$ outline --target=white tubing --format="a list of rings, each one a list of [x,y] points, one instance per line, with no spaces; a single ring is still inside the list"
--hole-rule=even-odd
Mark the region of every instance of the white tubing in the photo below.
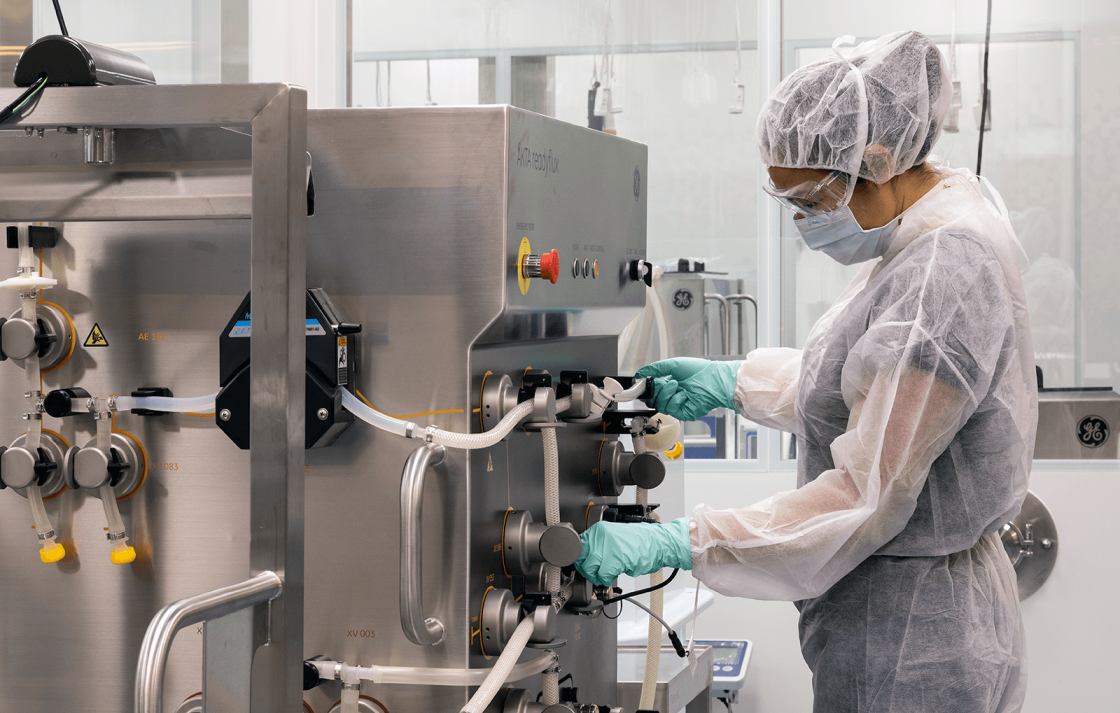
[[[360,667],[343,664],[341,678],[345,681],[367,680],[377,684],[394,684],[440,686],[480,686],[492,672],[491,668],[472,669],[468,668],[456,669],[380,666]],[[556,661],[554,653],[548,652],[513,667],[508,680],[520,680],[540,673],[552,665]],[[334,669],[336,661],[315,661],[322,679],[333,679],[335,675]]]
[[[359,709],[360,684],[345,683],[342,687],[341,698],[341,713],[358,713]]]
[[[558,672],[546,672],[542,674],[542,703],[546,706],[555,705],[559,703]]]
[[[519,656],[523,651],[534,629],[534,624],[532,618],[525,618],[518,625],[495,665],[490,674],[464,707],[461,709],[461,713],[482,713],[487,707],[509,677]]]
[[[36,482],[26,488],[31,508],[34,522],[37,533],[47,533],[53,530],[46,513],[41,491],[40,487]],[[45,547],[43,549],[53,549]]]
[[[492,429],[483,433],[475,434],[466,434],[443,431],[439,429],[430,429],[433,443],[450,447],[470,450],[488,448],[500,442],[518,425],[531,414],[533,407],[533,401],[526,401],[519,404],[513,409]],[[426,437],[426,431],[417,429],[420,432],[414,432],[412,437]]]
[[[207,396],[188,398],[151,397],[142,397],[120,396],[116,397],[115,406],[116,410],[123,411],[134,409],[147,409],[158,411],[184,413],[212,413],[215,408],[216,393]]]
[[[662,626],[655,617],[649,616],[645,667],[639,707],[643,709],[652,709],[656,692],[661,650]],[[650,593],[650,608],[659,617],[663,617],[663,590],[658,589]],[[642,454],[647,452],[644,434],[634,434],[632,437],[635,454]],[[637,487],[636,502],[642,505],[648,504],[648,490]],[[650,586],[654,587],[662,583],[663,579],[662,571],[658,570],[650,575]]]
[[[554,428],[542,428],[545,469],[544,477],[545,503],[545,521],[547,526],[553,526],[560,523],[560,504],[558,450],[557,437]],[[560,568],[554,565],[545,564],[546,590],[552,593],[560,592],[561,573]]]
[[[410,425],[415,428],[415,424],[388,416],[365,405],[354,395],[344,388],[342,394],[342,404],[349,411],[362,420],[380,429],[396,435],[405,436]]]

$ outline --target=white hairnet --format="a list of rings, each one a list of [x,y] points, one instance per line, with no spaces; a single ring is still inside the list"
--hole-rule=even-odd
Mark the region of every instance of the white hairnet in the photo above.
[[[881,184],[923,162],[936,142],[952,98],[947,62],[934,43],[922,33],[910,31],[888,35],[862,44],[794,71],[780,84],[761,111],[757,127],[757,141],[763,163],[768,166],[842,171]]]

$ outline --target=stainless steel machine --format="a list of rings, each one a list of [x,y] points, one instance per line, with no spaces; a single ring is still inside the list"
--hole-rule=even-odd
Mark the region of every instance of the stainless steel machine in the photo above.
[[[592,605],[590,587],[564,570],[561,596],[541,597],[552,568],[573,561],[573,536],[604,514],[623,485],[647,481],[613,443],[622,421],[586,420],[586,381],[617,373],[617,335],[644,305],[647,162],[645,146],[507,107],[307,111],[304,91],[281,85],[48,88],[32,111],[0,129],[0,225],[14,227],[15,248],[0,253],[0,278],[57,280],[57,284],[11,283],[1,343],[13,351],[0,365],[3,458],[0,497],[0,710],[175,711],[223,711],[332,711],[343,694],[340,681],[303,680],[312,656],[363,666],[488,669],[520,618],[534,621],[530,646],[555,651],[554,664],[585,703],[616,706],[615,626]],[[360,709],[398,713],[460,710],[476,685],[365,684]],[[224,382],[218,342],[250,334],[250,369],[233,400],[186,414],[152,405],[215,393]],[[492,447],[467,451],[424,444],[424,428],[479,434],[525,400],[533,402],[533,418]],[[422,429],[410,439],[342,421],[337,399],[359,396],[384,413],[402,416]],[[304,397],[313,341],[325,333],[338,344],[341,371],[323,388],[324,408]],[[545,523],[543,432],[557,435],[560,524]],[[536,711],[536,674],[489,708]],[[37,489],[55,537],[30,526]],[[41,449],[27,446],[31,420],[42,425]],[[40,390],[26,376],[36,360],[43,374]],[[0,89],[0,105],[16,95]]]
[[[647,162],[645,146],[508,107],[330,110],[309,112],[309,147],[314,163],[315,215],[309,219],[308,284],[327,285],[351,319],[364,324],[363,396],[385,413],[411,416],[417,422],[459,432],[481,431],[498,403],[488,396],[504,376],[517,389],[528,369],[604,376],[617,372],[617,334],[645,304],[645,286],[630,275],[630,264],[645,255]],[[402,468],[419,444],[359,425],[343,433],[334,447],[308,452],[306,653],[352,663],[451,668],[491,666],[499,633],[483,615],[483,605],[541,589],[513,554],[512,520],[527,512],[536,523],[545,522],[542,432],[520,429],[493,448],[469,451],[448,449],[441,464],[430,469],[420,497],[402,511]],[[571,674],[583,703],[615,704],[615,626],[603,616],[574,613],[569,606],[556,617],[555,632],[562,675]],[[602,485],[598,456],[608,440],[601,423],[570,422],[555,430],[560,447],[560,518],[580,532],[616,492]],[[458,711],[469,695],[467,687],[374,686],[363,688],[394,712]],[[554,249],[560,265],[553,279],[523,278],[517,267],[527,254],[549,256]],[[402,616],[439,621],[441,631],[416,644],[402,628]],[[322,685],[308,699],[315,711],[326,711],[340,696],[339,683]],[[410,567],[422,562],[417,591],[405,591]],[[412,541],[401,541],[403,522],[418,517]],[[417,547],[415,560],[403,561],[402,548]],[[539,683],[514,683],[535,697]]]

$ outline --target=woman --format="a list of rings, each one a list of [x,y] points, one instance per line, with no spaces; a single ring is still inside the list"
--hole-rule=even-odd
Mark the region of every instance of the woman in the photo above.
[[[927,161],[949,106],[950,92],[946,62],[932,41],[917,31],[882,37],[798,70],[782,83],[760,113],[757,142],[773,184],[766,190],[796,213],[795,225],[808,245],[845,264],[864,263],[858,274],[811,330],[804,349],[758,349],[740,363],[679,359],[651,364],[637,374],[654,378],[657,409],[684,419],[696,419],[716,407],[736,408],[751,421],[798,434],[798,488],[743,509],[715,510],[701,504],[690,518],[654,525],[598,524],[583,534],[584,548],[577,569],[598,584],[667,567],[691,568],[697,578],[721,594],[797,602],[803,655],[814,674],[815,712],[940,711],[987,713],[1020,710],[1025,690],[1025,654],[1015,574],[995,531],[1018,513],[1026,493],[1037,418],[1037,391],[1025,300],[1016,261],[1017,242],[1005,215],[982,196],[976,176]]]

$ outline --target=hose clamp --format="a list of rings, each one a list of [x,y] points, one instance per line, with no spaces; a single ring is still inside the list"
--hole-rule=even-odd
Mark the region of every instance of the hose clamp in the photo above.
[[[413,433],[416,427],[416,423],[410,422],[406,425],[405,434],[405,438],[413,438]]]
[[[333,676],[335,680],[341,680],[342,676],[343,662],[336,662],[333,667]]]
[[[127,539],[125,532],[115,533],[109,532],[106,536],[110,542],[115,543]]]
[[[434,439],[435,434],[437,430],[434,426],[428,426],[425,430],[425,438],[424,436],[425,443],[432,443]]]
[[[108,410],[112,412],[117,412],[117,395],[112,395],[107,399]]]
[[[52,529],[45,532],[37,533],[37,536],[40,541],[45,541],[56,537],[55,531]]]

